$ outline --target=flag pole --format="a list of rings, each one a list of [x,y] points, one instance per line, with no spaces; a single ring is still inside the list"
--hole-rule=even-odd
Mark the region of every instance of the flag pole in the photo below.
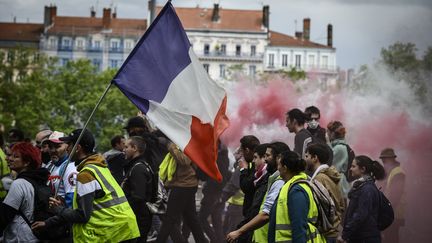
[[[75,142],[71,152],[69,155],[68,163],[70,163],[72,158],[76,151],[77,146],[79,143],[83,135],[84,131],[88,125],[93,116],[95,112],[98,108],[102,101],[105,97],[111,87],[113,83],[111,81],[108,86],[106,88],[104,92],[95,106],[86,122],[83,127],[81,132],[76,142]],[[66,169],[65,169],[61,171],[60,177],[61,181],[65,173]],[[60,188],[55,188],[55,192],[54,196],[56,197],[58,193],[58,189]]]

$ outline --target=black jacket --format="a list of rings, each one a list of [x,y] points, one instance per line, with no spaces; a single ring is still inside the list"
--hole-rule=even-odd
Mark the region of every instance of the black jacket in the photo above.
[[[344,222],[344,227],[342,237],[346,240],[359,240],[372,237],[380,237],[380,233],[377,224],[379,205],[379,192],[372,177],[367,176],[355,181],[353,187],[348,195],[349,203]]]
[[[249,163],[250,167],[251,168],[246,168],[240,171],[240,187],[244,194],[243,210],[242,211],[244,217],[246,217],[252,205],[253,200],[256,188],[255,187],[254,183],[253,183],[255,179],[254,172],[255,174],[255,168],[254,163]]]
[[[149,213],[146,202],[151,202],[155,195],[157,186],[157,182],[156,178],[157,174],[154,173],[154,169],[145,161],[144,156],[140,156],[127,163],[124,168],[125,172],[125,178],[122,184],[122,188],[129,203],[136,216],[139,226],[141,226],[140,224],[145,218]]]

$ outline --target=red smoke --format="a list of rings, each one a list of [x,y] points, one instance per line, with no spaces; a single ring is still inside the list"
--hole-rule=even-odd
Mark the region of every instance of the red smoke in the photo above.
[[[343,91],[330,89],[326,91],[308,90],[306,85],[295,85],[291,82],[280,78],[267,84],[255,85],[245,82],[236,84],[234,88],[228,97],[228,115],[230,119],[231,125],[223,135],[222,140],[231,148],[237,147],[242,136],[252,134],[256,136],[263,142],[269,142],[275,140],[286,142],[292,148],[294,135],[289,133],[285,125],[285,114],[289,109],[296,108],[303,110],[308,106],[315,105],[321,110],[321,116],[320,125],[325,128],[328,123],[333,120],[340,120],[347,129],[347,140],[357,155],[363,154],[379,161],[379,154],[382,149],[388,147],[394,148],[399,160],[407,175],[407,183],[405,189],[407,197],[406,222],[406,227],[402,229],[402,239],[414,239],[413,242],[420,242],[428,238],[427,221],[431,223],[429,206],[431,203],[432,162],[429,161],[432,155],[432,125],[429,117],[415,117],[411,115],[413,107],[404,106],[399,103],[396,108],[392,102],[375,94],[368,97],[364,97]]]

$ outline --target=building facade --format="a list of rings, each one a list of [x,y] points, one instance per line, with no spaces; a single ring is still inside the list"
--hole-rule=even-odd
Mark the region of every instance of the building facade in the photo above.
[[[68,61],[83,58],[89,59],[98,70],[104,70],[108,68],[119,68],[147,28],[147,21],[144,19],[120,19],[108,8],[103,8],[103,14],[101,18],[96,17],[96,13],[92,10],[89,17],[73,17],[57,16],[57,10],[56,6],[45,7],[44,30],[41,36],[40,43],[40,50],[48,56],[57,56],[61,65],[65,65]]]
[[[211,77],[216,80],[230,80],[234,73],[241,73],[255,78],[258,74],[285,71],[293,69],[303,71],[320,80],[325,80],[337,75],[336,50],[332,45],[332,29],[329,24],[327,45],[320,44],[310,41],[310,19],[305,19],[303,31],[296,33],[295,37],[269,30],[269,6],[264,6],[262,10],[238,10],[221,8],[218,4],[214,4],[213,8],[175,8],[189,38],[194,51]],[[148,24],[146,19],[129,19],[117,18],[116,12],[112,12],[110,8],[105,8],[101,17],[96,17],[96,12],[91,9],[89,17],[77,17],[57,16],[57,6],[45,6],[44,23],[31,26],[32,45],[37,46],[45,55],[58,57],[59,65],[65,65],[68,61],[83,58],[89,59],[100,71],[109,68],[119,68],[132,50],[147,28]],[[0,36],[0,44],[10,43],[16,36]],[[7,23],[0,23],[0,27],[4,29]],[[159,12],[162,8],[157,6],[155,13]],[[12,23],[6,27],[13,28],[14,23]]]

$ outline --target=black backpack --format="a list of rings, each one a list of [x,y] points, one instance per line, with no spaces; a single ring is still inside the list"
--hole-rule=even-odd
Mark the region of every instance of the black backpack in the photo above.
[[[348,182],[352,182],[354,180],[350,174],[350,168],[355,157],[355,153],[351,147],[347,144],[343,143],[342,144],[346,146],[347,151],[348,155],[348,162],[347,169],[343,172]]]
[[[22,178],[31,183],[34,189],[34,207],[33,214],[34,222],[30,222],[26,216],[20,211],[19,212],[20,214],[29,226],[31,228],[32,223],[39,221],[44,221],[47,219],[56,215],[49,207],[49,198],[53,196],[52,190],[48,185],[37,182],[32,180],[28,178]],[[62,224],[50,227],[46,227],[33,231],[33,234],[40,240],[55,240],[67,238],[71,236],[71,224]]]
[[[381,232],[387,228],[393,223],[394,219],[394,212],[392,206],[390,202],[381,190],[377,190],[379,191],[379,208],[377,224],[378,224],[378,228]]]

